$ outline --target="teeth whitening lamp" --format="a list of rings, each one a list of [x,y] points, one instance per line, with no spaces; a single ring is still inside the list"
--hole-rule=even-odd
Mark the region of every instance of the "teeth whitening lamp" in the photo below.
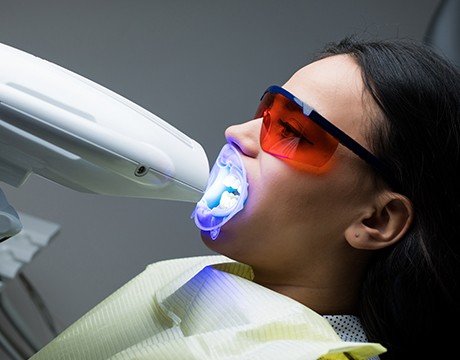
[[[97,194],[197,202],[203,195],[209,176],[209,165],[207,157],[201,145],[157,116],[119,95],[83,77],[54,64],[12,47],[0,43],[0,180],[15,187],[21,186],[32,173],[78,191]],[[0,241],[19,232],[21,227],[17,213],[8,203],[0,188]]]

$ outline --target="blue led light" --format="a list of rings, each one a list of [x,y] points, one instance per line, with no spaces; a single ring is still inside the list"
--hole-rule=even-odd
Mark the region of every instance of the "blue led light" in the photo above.
[[[225,144],[221,150],[211,171],[207,186],[203,196],[197,204],[191,216],[198,228],[204,231],[208,231],[214,241],[220,233],[220,228],[234,216],[238,212],[243,209],[248,195],[248,185],[246,177],[246,172],[240,155],[237,149],[231,144]]]

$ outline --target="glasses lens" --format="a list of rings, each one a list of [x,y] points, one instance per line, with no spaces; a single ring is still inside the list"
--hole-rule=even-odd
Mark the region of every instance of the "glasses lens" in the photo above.
[[[256,113],[255,118],[263,117],[263,123],[261,128],[260,139],[261,146],[264,151],[273,155],[279,158],[287,159],[295,164],[302,165],[307,165],[319,168],[326,164],[336,150],[339,142],[307,116],[303,112],[302,108],[291,100],[280,94],[266,93],[263,97]]]

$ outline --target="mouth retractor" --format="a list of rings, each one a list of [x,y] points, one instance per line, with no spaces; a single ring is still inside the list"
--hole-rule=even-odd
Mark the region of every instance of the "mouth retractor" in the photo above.
[[[232,144],[225,144],[221,150],[211,171],[206,189],[203,196],[196,206],[191,216],[194,220],[197,227],[204,231],[208,231],[214,241],[219,235],[221,227],[233,217],[238,212],[243,209],[248,195],[248,185],[246,177],[246,171],[238,151]]]

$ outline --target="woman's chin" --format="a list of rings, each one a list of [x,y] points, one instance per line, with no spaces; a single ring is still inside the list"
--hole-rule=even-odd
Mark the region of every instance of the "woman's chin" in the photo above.
[[[232,253],[232,250],[235,246],[234,241],[231,240],[228,235],[230,235],[224,230],[226,229],[221,229],[219,236],[215,239],[212,238],[210,232],[202,230],[200,233],[201,238],[204,244],[211,250],[218,253],[223,255],[228,256]]]
[[[201,230],[200,235],[203,242],[208,248],[214,251],[216,251],[220,253],[219,248],[224,240],[224,235],[221,233],[225,231],[221,231],[218,238],[214,239],[213,240],[209,231],[207,231]]]

